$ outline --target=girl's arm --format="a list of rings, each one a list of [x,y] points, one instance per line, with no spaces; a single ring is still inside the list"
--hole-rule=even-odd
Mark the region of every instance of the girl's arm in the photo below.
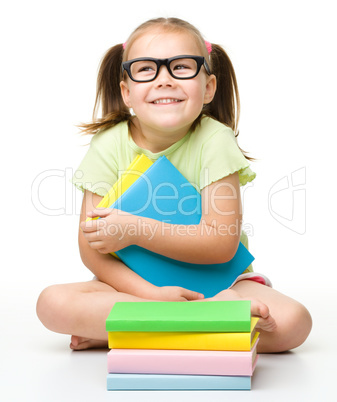
[[[122,262],[109,254],[102,254],[90,247],[81,229],[79,231],[79,244],[80,254],[83,262],[90,271],[101,281],[108,284],[118,291],[134,295],[145,299],[158,300],[193,300],[199,298],[198,293],[179,287],[158,287],[145,280],[129,268]],[[88,191],[85,191],[81,212],[80,222],[85,221],[89,211],[93,210],[102,198],[99,196]]]
[[[92,248],[102,253],[106,253],[118,250],[129,245],[134,244],[174,259],[191,263],[207,264],[228,262],[235,254],[240,240],[242,215],[238,172],[234,173],[208,186],[202,190],[202,217],[199,225],[171,225],[146,218],[142,218],[116,210],[95,210],[90,216],[100,216],[104,218],[89,224],[83,224],[84,235]]]

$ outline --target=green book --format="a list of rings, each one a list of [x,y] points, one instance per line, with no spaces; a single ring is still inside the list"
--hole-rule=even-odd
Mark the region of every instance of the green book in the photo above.
[[[240,300],[238,301],[214,301],[192,302],[117,302],[113,307],[106,321],[106,328],[107,332],[122,331],[166,332],[250,332],[251,324],[251,310],[250,301],[246,300]]]

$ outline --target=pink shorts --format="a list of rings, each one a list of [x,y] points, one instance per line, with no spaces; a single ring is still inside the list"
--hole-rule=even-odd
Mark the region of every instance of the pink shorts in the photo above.
[[[259,273],[253,272],[250,272],[246,273],[239,275],[229,288],[230,289],[231,288],[237,283],[243,280],[250,280],[267,286],[272,287],[272,284],[270,280],[264,275]]]
[[[259,273],[253,272],[249,272],[244,274],[239,275],[228,289],[232,288],[235,284],[243,280],[250,280],[267,286],[272,287],[272,284],[270,280],[264,275]],[[93,280],[97,280],[99,279],[95,276],[94,275]]]

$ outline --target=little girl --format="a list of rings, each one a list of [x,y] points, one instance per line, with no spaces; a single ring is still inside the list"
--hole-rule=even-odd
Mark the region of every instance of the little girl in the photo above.
[[[83,190],[84,194],[80,220],[79,245],[82,261],[96,278],[89,282],[49,286],[41,293],[37,305],[37,314],[44,325],[51,330],[72,335],[71,348],[76,350],[107,346],[107,334],[105,330],[105,321],[114,303],[120,301],[191,301],[248,299],[252,301],[252,315],[260,317],[258,326],[260,333],[259,352],[278,352],[297,347],[305,341],[311,329],[311,318],[304,306],[273,289],[265,276],[253,272],[251,266],[228,288],[208,300],[191,289],[172,286],[158,287],[148,282],[110,254],[130,245],[137,245],[168,257],[191,263],[209,264],[229,261],[235,255],[240,239],[247,247],[247,238],[241,230],[241,213],[240,186],[254,179],[255,175],[250,169],[248,161],[236,143],[239,103],[235,74],[230,59],[220,46],[206,42],[196,28],[184,21],[173,18],[162,18],[145,22],[133,32],[125,44],[112,47],[103,58],[99,73],[93,123],[82,126],[86,133],[94,134],[88,152],[74,176],[74,184]],[[162,224],[151,219],[141,218],[113,209],[95,209],[98,203],[136,156],[143,153],[154,161],[164,154],[182,174],[200,190],[202,199],[202,219],[192,233],[187,231],[181,236],[181,225],[171,225],[169,232],[162,230]],[[138,218],[152,230],[127,231],[127,227],[146,227],[137,225]],[[238,228],[225,234],[219,228],[232,228]],[[87,217],[99,217],[102,219],[85,222]],[[106,229],[113,224],[113,235]],[[102,118],[96,117],[100,105]]]

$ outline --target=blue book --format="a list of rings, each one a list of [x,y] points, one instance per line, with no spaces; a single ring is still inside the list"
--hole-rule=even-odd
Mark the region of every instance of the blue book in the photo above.
[[[120,390],[251,390],[251,376],[223,376],[219,375],[215,376],[203,375],[174,375],[146,374],[107,374],[107,391]]]
[[[195,188],[175,167],[166,157],[162,156],[151,166],[112,204],[110,208],[115,208],[138,216],[145,217],[172,224],[190,225],[199,224],[201,217],[201,195]],[[254,259],[254,258],[240,241],[238,249],[233,259],[228,262],[219,264],[194,264],[183,262],[169,258],[134,245],[127,247],[116,252],[117,256],[132,270],[151,283],[157,286],[178,286],[202,293],[206,297],[211,297],[230,286],[238,276],[244,272]],[[169,237],[169,224],[165,228]]]

